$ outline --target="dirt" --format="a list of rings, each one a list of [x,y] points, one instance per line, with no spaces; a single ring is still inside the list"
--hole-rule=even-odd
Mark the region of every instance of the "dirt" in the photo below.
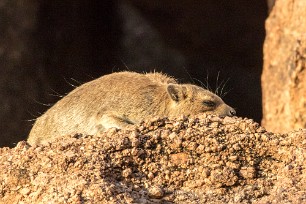
[[[113,129],[95,136],[81,135],[65,136],[47,145],[33,146],[28,145],[25,141],[19,142],[15,148],[0,148],[0,203],[280,203],[306,203],[306,174],[305,170],[306,144],[306,129],[285,134],[275,134],[267,131],[256,123],[249,119],[227,117],[223,119],[215,116],[199,115],[194,117],[182,117],[175,120],[164,118],[157,118],[145,121],[137,126],[131,126],[122,130]]]

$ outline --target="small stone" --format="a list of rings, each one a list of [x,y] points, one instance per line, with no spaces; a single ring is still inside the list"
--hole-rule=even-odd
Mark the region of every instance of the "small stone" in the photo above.
[[[172,154],[171,157],[171,161],[174,162],[172,163],[176,165],[187,164],[188,160],[188,155],[185,153],[178,153],[176,154]]]
[[[148,173],[148,177],[151,181],[154,177],[154,174],[151,172]]]
[[[247,179],[250,179],[255,178],[256,174],[256,169],[253,167],[242,167],[240,171],[240,175],[243,177]]]
[[[196,148],[196,152],[199,154],[200,154],[204,153],[205,147],[205,146],[201,144]]]
[[[219,127],[219,123],[217,122],[212,122],[210,125],[211,128],[218,128]]]
[[[237,151],[241,150],[241,146],[240,145],[236,143],[236,144],[233,145],[233,149]]]
[[[159,199],[163,197],[164,196],[164,192],[162,188],[157,186],[153,186],[148,189],[148,193],[149,197]]]
[[[256,131],[258,133],[262,133],[266,132],[265,128],[264,128],[260,126]]]
[[[239,169],[240,165],[239,163],[230,162],[226,162],[226,166],[231,168],[234,169]]]
[[[232,161],[236,161],[238,158],[238,156],[234,155],[233,155],[229,157],[229,160]]]
[[[177,137],[177,134],[174,132],[172,132],[169,136],[170,139],[172,140]]]
[[[247,127],[246,123],[242,122],[241,124],[240,122],[239,128],[243,131],[245,131]]]
[[[196,150],[197,146],[197,143],[195,142],[191,142],[187,145],[187,149],[191,151],[192,151]]]
[[[223,124],[231,124],[235,123],[235,119],[232,117],[226,116],[223,120]]]
[[[180,138],[176,138],[171,145],[170,145],[172,149],[179,149],[182,145],[182,140]]]
[[[126,178],[131,176],[132,172],[132,169],[130,168],[128,168],[122,171],[122,176]]]
[[[205,178],[207,178],[210,174],[210,170],[206,168],[204,169],[203,170],[201,175]]]
[[[31,191],[31,190],[27,188],[22,188],[24,189],[20,190],[20,193],[25,196],[29,194]]]

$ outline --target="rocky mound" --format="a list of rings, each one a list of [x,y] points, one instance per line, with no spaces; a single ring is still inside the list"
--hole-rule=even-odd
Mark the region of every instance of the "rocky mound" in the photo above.
[[[223,119],[213,116],[200,115],[196,117],[182,117],[175,120],[170,120],[166,118],[158,118],[146,121],[137,126],[132,126],[124,130],[117,130],[113,129],[95,136],[89,136],[77,135],[64,137],[44,146],[30,146],[25,142],[20,142],[14,149],[4,148],[0,149],[0,197],[1,203],[146,203],[286,203],[306,203],[306,160],[306,131],[302,130],[286,134],[276,134],[268,132],[251,120],[247,119],[227,117]]]

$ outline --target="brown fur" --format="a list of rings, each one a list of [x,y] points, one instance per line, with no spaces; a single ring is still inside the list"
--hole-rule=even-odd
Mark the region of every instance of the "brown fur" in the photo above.
[[[189,84],[178,84],[175,79],[160,73],[154,73],[142,74],[131,72],[119,72],[103,76],[97,79],[82,85],[71,92],[59,101],[44,114],[37,119],[30,133],[28,140],[29,144],[37,144],[47,142],[56,137],[63,135],[76,133],[95,134],[100,131],[113,127],[122,128],[128,125],[137,123],[146,118],[154,116],[161,116],[176,117],[182,115],[196,114],[203,112],[215,114],[221,116],[231,116],[235,114],[234,110],[223,102],[221,98],[210,92],[200,87]],[[209,100],[215,103],[215,107],[210,107],[204,103]]]

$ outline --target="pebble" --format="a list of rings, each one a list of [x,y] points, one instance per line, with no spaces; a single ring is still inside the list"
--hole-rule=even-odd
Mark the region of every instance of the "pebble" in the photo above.
[[[164,192],[162,188],[161,187],[153,186],[148,189],[148,193],[149,197],[154,198],[160,199],[161,198],[164,196]]]

